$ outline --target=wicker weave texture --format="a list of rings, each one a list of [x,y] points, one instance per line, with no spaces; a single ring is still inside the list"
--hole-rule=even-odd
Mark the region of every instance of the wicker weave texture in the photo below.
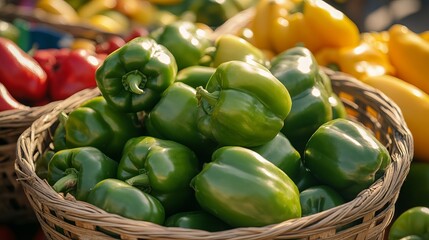
[[[346,75],[340,73],[327,71],[332,80],[333,89],[339,96],[345,105],[350,119],[358,121],[367,126],[388,149],[391,155],[392,162],[386,171],[384,176],[375,182],[370,188],[363,191],[353,200],[337,207],[320,213],[263,227],[238,228],[230,230],[212,233],[203,231],[180,228],[168,228],[148,222],[131,220],[104,211],[90,204],[76,200],[69,195],[65,196],[58,194],[49,186],[47,182],[37,177],[34,164],[35,159],[51,146],[53,129],[57,122],[57,114],[61,111],[70,111],[79,103],[86,99],[82,97],[65,100],[52,112],[36,120],[20,137],[17,144],[17,155],[15,170],[27,196],[48,239],[335,239],[339,240],[350,239],[383,239],[385,230],[392,219],[394,211],[394,206],[401,186],[409,170],[413,152],[413,141],[399,108],[382,93]]]
[[[37,107],[33,107],[25,109],[17,109],[4,111],[0,112],[0,196],[0,210],[2,213],[0,216],[0,222],[5,223],[16,223],[18,224],[32,222],[36,222],[37,220],[31,207],[20,185],[16,180],[16,175],[14,167],[16,156],[16,143],[19,137],[25,129],[26,129],[37,119],[44,114],[49,112],[56,106],[57,102],[53,102],[46,105]]]

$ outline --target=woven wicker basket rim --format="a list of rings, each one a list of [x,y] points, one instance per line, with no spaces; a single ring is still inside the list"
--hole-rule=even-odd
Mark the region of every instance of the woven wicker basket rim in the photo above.
[[[75,106],[83,100],[82,93],[77,94],[59,104],[52,112],[36,120],[19,138],[17,144],[17,157],[15,167],[18,177],[27,193],[51,209],[63,213],[66,218],[72,221],[81,222],[100,227],[131,238],[200,239],[271,239],[284,234],[292,238],[306,237],[321,230],[344,225],[349,223],[355,219],[364,217],[372,214],[386,204],[396,201],[396,197],[408,171],[413,154],[413,142],[411,134],[397,105],[380,91],[368,86],[345,74],[326,70],[332,81],[333,88],[336,92],[345,89],[354,93],[372,105],[390,125],[393,137],[389,149],[391,154],[392,162],[387,169],[384,176],[378,180],[369,188],[363,191],[353,200],[337,207],[320,213],[263,227],[238,228],[217,232],[209,232],[191,229],[166,227],[148,222],[127,219],[120,216],[108,213],[90,204],[76,200],[69,196],[65,197],[53,191],[47,182],[36,176],[34,169],[34,157],[30,151],[41,147],[37,143],[39,133],[46,131],[56,120],[57,113],[65,109],[70,109],[71,105]],[[85,228],[80,228],[80,233],[85,232]],[[100,235],[102,240],[107,235]],[[95,234],[93,230],[87,234]]]

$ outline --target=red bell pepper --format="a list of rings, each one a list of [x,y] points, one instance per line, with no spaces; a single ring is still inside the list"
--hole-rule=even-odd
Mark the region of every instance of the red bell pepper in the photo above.
[[[47,74],[43,69],[29,54],[25,52],[17,45],[9,39],[0,37],[0,58],[2,63],[0,65],[0,82],[9,90],[11,95],[17,100],[22,103],[31,104],[35,101],[42,99],[46,96],[47,88]]]
[[[107,40],[96,45],[95,50],[96,53],[99,54],[105,54],[107,55],[111,53],[117,49],[121,47],[126,43],[124,39],[122,37],[116,36],[112,36],[107,39]]]
[[[83,49],[71,49],[64,48],[60,49],[40,49],[35,51],[33,57],[42,67],[48,75],[48,95],[51,101],[62,100],[81,90],[88,88],[93,88],[97,86],[95,79],[95,71],[102,62],[105,56],[99,55],[91,52],[91,51]]]
[[[0,111],[2,111],[14,109],[26,109],[29,107],[24,105],[19,102],[14,98],[13,97],[5,86],[1,83],[0,84]]]

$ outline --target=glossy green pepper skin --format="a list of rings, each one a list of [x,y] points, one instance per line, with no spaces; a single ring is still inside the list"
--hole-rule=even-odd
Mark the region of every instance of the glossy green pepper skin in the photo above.
[[[269,72],[270,71],[261,65],[254,65],[240,61],[230,61],[220,65],[210,79],[205,89],[201,87],[197,88],[197,97],[199,101],[198,129],[204,135],[222,145],[232,145],[250,147],[261,145],[274,138],[280,131],[291,108],[291,98],[285,86]]]
[[[226,230],[231,228],[230,226],[216,217],[203,210],[197,210],[193,211],[183,212],[177,213],[167,218],[164,225],[168,227],[178,227],[192,229],[196,229],[203,230],[211,232]]]
[[[332,87],[331,80],[327,74],[322,70],[324,69],[319,69],[319,75],[326,90],[327,91],[329,96],[328,100],[330,104],[332,111],[332,119],[341,118],[346,118],[347,116],[347,112],[345,107],[343,103],[337,94],[333,91]]]
[[[407,210],[400,215],[393,223],[390,228],[388,238],[390,240],[424,240],[429,239],[429,207],[417,206]]]
[[[301,163],[301,158],[299,152],[293,147],[288,139],[281,133],[279,133],[271,140],[265,144],[251,148],[250,149],[258,153],[263,157],[271,162],[278,167],[290,177],[294,182],[299,176],[300,167]]]
[[[298,177],[297,177],[294,179],[293,179],[299,190],[301,192],[304,190],[313,186],[316,186],[320,184],[320,183],[311,173],[304,165],[302,160],[301,158],[300,169],[299,167]]]
[[[131,219],[152,222],[158,224],[163,224],[165,219],[165,212],[161,203],[155,198],[149,194],[145,193],[134,187],[122,181],[112,178],[99,181],[88,194],[87,202],[92,204],[110,213],[116,214]]]
[[[211,162],[206,164],[201,172],[192,180],[191,184],[195,191],[196,198],[200,206],[206,211],[212,214],[233,227],[248,227],[252,226],[257,227],[281,222],[289,219],[301,217],[301,209],[298,189],[292,180],[280,169],[257,153],[247,148],[234,146],[226,146],[218,149],[213,153]]]
[[[230,34],[222,34],[216,39],[213,47],[208,49],[206,55],[206,60],[202,60],[202,62],[208,62],[207,64],[212,67],[216,68],[223,63],[230,61],[242,61],[246,62],[250,64],[259,64],[264,66],[268,66],[269,62],[262,51],[244,39],[240,37]]]
[[[190,66],[179,71],[176,77],[175,83],[176,82],[181,82],[186,84],[194,88],[196,88],[200,86],[205,87],[212,74],[215,72],[216,68],[212,67],[204,66]]]
[[[38,177],[42,179],[46,179],[48,174],[48,169],[49,163],[55,153],[55,152],[51,150],[47,150],[41,155],[39,157],[35,163],[35,172]]]
[[[60,150],[67,149],[68,147],[66,141],[66,137],[65,124],[68,118],[68,116],[65,112],[61,112],[58,116],[59,123],[58,124],[55,129],[53,137],[53,142],[54,150],[55,152]]]
[[[256,4],[257,0],[229,0],[225,1],[209,0],[186,0],[182,3],[188,4],[186,9],[190,11],[195,17],[195,22],[203,23],[211,27],[215,28],[219,26],[229,19],[237,14],[242,11]]]
[[[310,137],[319,126],[333,118],[332,110],[329,98],[331,94],[324,81],[326,80],[321,77],[318,65],[312,53],[306,47],[295,47],[281,53],[272,59],[270,70],[274,76],[280,80],[288,90],[292,99],[292,109],[284,122],[284,126],[281,130],[290,141],[295,148],[302,154],[306,143]]]
[[[395,205],[395,215],[398,215],[409,209],[413,207],[422,206],[429,208],[429,163],[425,162],[420,162],[415,160],[411,162],[410,169],[402,186],[400,191],[399,196]]]
[[[85,201],[89,192],[98,182],[107,178],[111,178],[116,176],[116,174],[118,163],[107,156],[95,147],[81,147],[79,148],[67,149],[59,151],[54,154],[49,162],[48,169],[47,180],[56,192],[71,193],[76,199]]]
[[[97,148],[110,157],[118,161],[122,154],[123,147],[128,139],[134,137],[141,135],[143,131],[143,127],[138,122],[136,113],[127,113],[121,112],[107,103],[103,96],[98,96],[88,100],[76,108],[71,111],[63,122],[64,126],[66,148],[90,146]],[[59,142],[61,137],[55,136],[58,140]],[[59,132],[60,136],[64,133]]]
[[[147,37],[137,37],[127,43],[107,56],[100,67],[96,71],[96,79],[97,85],[107,102],[111,105],[124,112],[130,112],[149,111],[158,101],[163,91],[174,82],[177,72],[177,64],[175,59],[169,50],[152,39]]]
[[[124,148],[123,154],[118,167],[117,178],[148,193],[158,199],[163,205],[167,215],[180,211],[188,209],[195,201],[193,191],[189,184],[191,180],[200,170],[200,164],[193,151],[181,144],[172,141],[159,139],[147,136],[141,136],[129,140]]]
[[[303,162],[305,166],[317,180],[337,190],[343,197],[346,201],[355,198],[358,193],[367,188],[378,178],[383,174],[386,168],[390,163],[391,159],[388,151],[384,145],[377,140],[370,130],[361,124],[347,119],[339,118],[330,121],[319,127],[311,137],[308,142],[305,151]]]
[[[323,185],[319,185],[308,188],[304,190],[300,193],[300,199],[302,212],[302,216],[308,216],[314,214],[333,208],[342,204],[345,202],[341,195],[329,186]]]
[[[183,83],[175,82],[164,92],[160,100],[149,113],[145,118],[145,127],[150,136],[174,141],[187,146],[200,156],[201,155],[208,155],[210,156],[215,147],[215,143],[199,132],[197,125],[198,103],[195,89]]]
[[[198,27],[198,25],[193,22],[181,20],[173,22],[158,28],[151,32],[150,36],[158,43],[166,47],[174,57],[177,64],[178,70],[191,66],[198,65],[205,52],[206,49],[212,45],[211,39],[206,31]]]

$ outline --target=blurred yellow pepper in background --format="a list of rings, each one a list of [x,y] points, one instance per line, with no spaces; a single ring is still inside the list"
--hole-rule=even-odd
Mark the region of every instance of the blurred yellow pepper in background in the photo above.
[[[363,82],[381,91],[395,102],[402,111],[405,121],[413,136],[414,142],[414,160],[421,161],[429,162],[429,149],[427,140],[429,135],[429,127],[426,116],[429,116],[429,95],[424,92],[415,86],[393,76],[384,75],[382,76],[367,77]]]
[[[388,55],[390,60],[396,71],[396,76],[401,79],[414,85],[429,94],[429,42],[427,41],[418,34],[410,30],[410,29],[403,25],[396,24],[389,28],[389,39],[388,44],[389,48]]]
[[[297,45],[303,45],[314,52],[324,47],[339,47],[356,46],[359,42],[359,30],[356,24],[343,13],[322,0],[262,0],[256,6],[254,15],[249,24],[249,28],[253,33],[253,44],[257,47],[263,49],[272,50],[277,53],[281,52]]]
[[[361,42],[364,42],[379,50],[381,52],[385,54],[389,53],[388,52],[388,48],[389,34],[387,31],[382,31],[378,32],[364,32],[360,34],[361,40]]]
[[[371,76],[376,76],[395,73],[395,69],[390,63],[387,55],[371,45],[365,42],[361,42],[358,46],[354,47],[332,48],[323,48],[315,54],[316,59],[319,64],[326,67],[349,74],[361,80]]]
[[[421,33],[420,32],[420,36],[425,40],[429,42],[429,30]]]

